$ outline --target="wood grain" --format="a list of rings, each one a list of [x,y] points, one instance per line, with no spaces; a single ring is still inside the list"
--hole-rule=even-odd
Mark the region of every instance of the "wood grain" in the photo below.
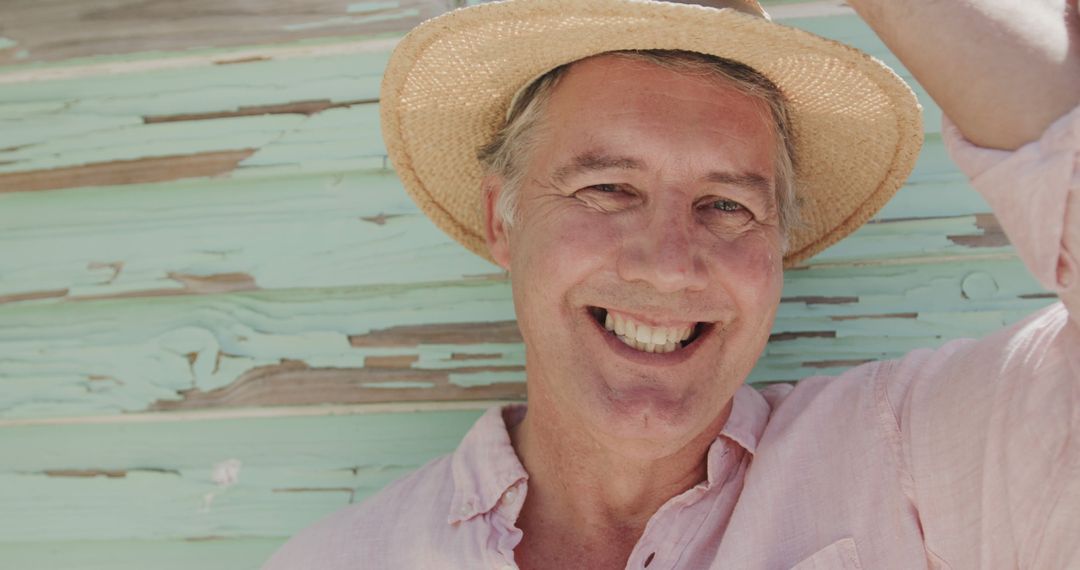
[[[122,160],[45,170],[7,173],[0,173],[0,193],[13,192],[30,192],[63,188],[151,183],[177,180],[189,178],[218,176],[232,172],[240,162],[254,154],[254,148],[230,151],[211,152],[188,155],[156,157]]]
[[[263,0],[253,3],[236,0],[187,0],[183,2],[155,0],[5,0],[0,17],[0,34],[13,41],[14,45],[0,51],[0,64],[47,62],[74,58],[156,51],[181,51],[196,48],[215,48],[264,44],[278,44],[316,38],[405,32],[423,20],[438,14],[453,6],[454,2],[445,0],[399,0],[391,2],[332,0]]]

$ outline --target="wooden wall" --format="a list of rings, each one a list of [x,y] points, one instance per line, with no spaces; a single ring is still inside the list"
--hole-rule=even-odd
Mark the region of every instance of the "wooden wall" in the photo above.
[[[4,0],[0,5],[0,514],[0,568],[255,568],[292,533],[452,448],[482,408],[524,396],[523,350],[514,322],[508,282],[497,268],[466,253],[427,222],[403,192],[386,158],[377,127],[380,73],[398,37],[418,22],[464,1],[212,0]],[[911,181],[869,226],[789,274],[774,336],[751,381],[797,380],[963,336],[982,335],[1052,301],[1023,269],[986,206],[947,160],[939,137],[939,112],[922,91],[928,140]],[[835,1],[765,1],[781,22],[847,41],[894,65],[896,61],[844,5]]]

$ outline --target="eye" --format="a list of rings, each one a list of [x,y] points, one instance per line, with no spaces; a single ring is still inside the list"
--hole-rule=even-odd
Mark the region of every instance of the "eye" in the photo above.
[[[602,183],[586,186],[573,193],[574,198],[600,211],[611,212],[621,211],[634,206],[640,203],[640,196],[632,186],[619,183]]]
[[[709,196],[698,203],[697,210],[705,221],[712,227],[727,231],[745,227],[757,218],[756,213],[742,203],[733,199],[714,196]]]
[[[714,209],[726,212],[737,212],[744,209],[742,205],[735,201],[724,199],[719,199],[711,204]]]

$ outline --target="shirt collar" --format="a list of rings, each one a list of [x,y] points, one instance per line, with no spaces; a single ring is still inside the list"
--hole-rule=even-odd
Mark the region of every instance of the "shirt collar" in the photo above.
[[[759,440],[768,422],[771,411],[771,407],[763,395],[750,386],[744,384],[736,392],[733,398],[732,409],[728,419],[723,428],[720,435],[729,438],[750,453],[754,454]]]
[[[727,478],[730,468],[742,458],[742,453],[730,454],[733,446],[740,447],[753,457],[758,442],[767,424],[771,411],[771,407],[764,397],[753,388],[743,384],[736,392],[732,399],[732,407],[728,418],[719,435],[710,447],[707,457],[707,486],[711,487]]]
[[[507,419],[513,424],[521,420],[526,410],[525,405],[513,405],[502,408],[491,408],[484,413],[467,433],[451,459],[454,488],[448,522],[454,524],[495,509],[506,490],[529,478],[510,441]],[[753,455],[769,418],[771,407],[765,398],[749,385],[743,385],[735,392],[729,417],[718,438],[710,448],[707,459],[707,477],[710,485],[724,473],[728,446],[719,444],[727,439]]]
[[[491,408],[484,413],[467,433],[452,457],[451,461],[454,490],[448,522],[453,524],[490,511],[496,506],[506,490],[529,477],[511,445],[506,418],[510,419],[511,424],[516,423],[524,416],[525,405],[512,405],[501,408]]]

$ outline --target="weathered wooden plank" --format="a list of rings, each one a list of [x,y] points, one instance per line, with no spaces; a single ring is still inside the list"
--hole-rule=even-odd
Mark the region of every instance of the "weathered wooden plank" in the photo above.
[[[321,37],[400,33],[454,5],[454,0],[304,0],[264,0],[256,4],[235,0],[191,0],[181,3],[164,0],[83,0],[75,3],[65,0],[6,0],[0,12],[1,32],[7,40],[0,47],[0,64],[43,62],[93,56],[127,54],[136,52],[179,51],[194,48],[238,46],[281,43]]]
[[[127,240],[128,228],[148,227],[156,216],[149,214],[144,218],[134,212],[113,226],[83,222],[84,234],[80,241],[68,242],[61,227],[54,234],[43,228],[12,231],[7,240],[15,254],[0,263],[0,303],[77,301],[305,287],[330,287],[393,283],[417,283],[501,278],[502,270],[466,252],[437,231],[419,214],[400,214],[380,226],[342,211],[331,215],[314,236],[298,239],[298,222],[276,217],[260,205],[251,207],[250,221],[195,235],[200,226],[195,219],[170,221],[153,229],[142,230],[142,241]],[[972,260],[1013,256],[993,218],[982,215],[886,222],[870,225],[844,243],[811,261],[808,266],[850,266],[891,264],[962,263]],[[215,211],[206,203],[206,214],[225,219],[225,210]],[[392,241],[402,235],[412,236],[409,244]],[[32,257],[18,252],[41,252]]]
[[[12,0],[4,4],[0,42],[0,65],[23,64],[100,56],[188,50],[195,48],[277,44],[321,37],[373,35],[406,31],[420,21],[453,7],[481,3],[477,0],[315,0],[311,1],[279,0],[260,3],[256,9],[238,0],[210,2],[206,0],[185,3],[183,8],[164,0],[138,1],[87,0],[73,5],[62,0],[38,1]],[[767,0],[763,2],[775,19],[814,18],[851,14],[851,10],[839,2]]]
[[[232,172],[240,162],[254,154],[255,149],[243,149],[200,153],[187,155],[163,156],[103,162],[34,171],[0,173],[0,193],[13,192],[25,192],[88,186],[106,186],[126,184],[142,184],[190,178],[212,177]]]
[[[521,399],[524,356],[503,274],[447,239],[416,211],[389,169],[379,137],[376,104],[380,74],[396,37],[379,35],[417,15],[401,14],[419,1],[346,3],[317,0],[278,14],[235,0],[212,3],[220,23],[242,18],[245,25],[192,31],[195,22],[208,20],[206,0],[182,7],[159,0],[17,1],[0,6],[0,171],[0,252],[0,503],[11,516],[0,518],[0,566],[20,568],[256,567],[286,536],[455,446],[478,413],[474,399]],[[772,340],[750,380],[764,382],[835,373],[862,362],[991,331],[1055,300],[1036,285],[1004,242],[988,208],[947,161],[937,134],[939,112],[918,86],[930,135],[912,180],[868,227],[789,275]],[[765,1],[782,21],[855,44],[894,65],[894,60],[864,26],[835,2]],[[174,155],[226,154],[256,150],[232,168],[159,183],[78,176],[119,160],[142,165]],[[30,44],[7,15],[15,8],[43,16]],[[109,18],[86,19],[108,3]],[[171,23],[162,14],[190,10]],[[412,408],[458,410],[407,413]],[[272,0],[274,7],[302,4]]]
[[[0,502],[9,516],[0,518],[0,544],[36,541],[119,540],[205,540],[218,538],[285,537],[335,509],[363,499],[393,479],[454,448],[480,411],[347,415],[141,424],[137,429],[125,424],[5,427],[0,433]]]
[[[216,130],[217,119],[224,122],[258,113],[266,114],[291,112],[306,115],[320,108],[377,99],[379,78],[387,53],[359,54],[277,60],[272,57],[247,57],[243,63],[175,69],[150,70],[121,76],[108,75],[67,80],[22,82],[0,88],[0,117],[11,117],[0,124],[0,171],[38,170],[96,162],[100,163],[162,155],[166,141],[184,140],[188,153],[224,150],[221,131]],[[791,21],[827,36],[839,37],[885,58],[888,53],[868,29],[852,16]],[[170,130],[155,129],[163,118],[205,118]],[[272,121],[229,122],[229,131],[239,127],[280,129],[279,124]],[[930,100],[919,94],[929,110],[928,131],[936,132],[938,120]],[[142,128],[130,123],[134,120],[144,121]],[[117,144],[120,135],[127,144]],[[111,120],[116,126],[105,127]]]
[[[203,540],[149,541],[127,540],[105,541],[54,541],[0,542],[0,560],[4,561],[4,567],[12,569],[86,570],[186,570],[197,567],[201,570],[226,570],[257,569],[284,542],[284,538],[247,538],[217,539],[210,538]]]
[[[435,229],[404,194],[392,172],[384,169],[381,143],[350,145],[347,139],[378,128],[374,108],[329,110],[324,123],[319,115],[310,119],[310,127],[275,141],[251,157],[232,179],[216,179],[44,192],[0,194],[0,242],[13,253],[0,257],[0,302],[56,298],[181,294],[217,289],[201,284],[235,285],[234,289],[338,286],[390,282],[446,281],[496,273],[498,269],[463,250]],[[940,141],[932,137],[912,181],[878,218],[889,223],[871,224],[810,263],[860,263],[866,260],[1002,255],[1000,235],[984,240],[990,219],[969,214],[987,211],[987,206],[940,156]],[[339,171],[371,160],[366,171]],[[44,220],[37,213],[51,212]]]
[[[523,396],[523,350],[514,329],[509,286],[505,281],[481,280],[444,283],[120,299],[71,303],[32,302],[0,306],[0,375],[6,388],[0,397],[0,418],[57,417],[172,409],[434,400],[515,399]],[[793,380],[846,367],[834,363],[897,356],[913,348],[938,345],[948,338],[983,335],[1051,302],[1014,257],[945,263],[890,265],[841,265],[791,272],[771,342],[751,381]]]

